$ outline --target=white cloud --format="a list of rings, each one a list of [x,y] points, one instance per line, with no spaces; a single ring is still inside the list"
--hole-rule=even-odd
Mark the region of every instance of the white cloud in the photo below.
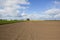
[[[32,13],[32,14],[24,14],[24,15],[28,15],[25,18],[30,18],[31,20],[54,20],[57,19],[57,20],[60,19],[60,9],[57,9],[57,8],[52,8],[52,9],[45,10],[44,12],[42,12],[43,14]],[[59,18],[57,19],[57,18]]]
[[[31,20],[48,20],[48,19],[52,17],[50,15],[46,15],[42,14],[44,15],[35,13],[29,14],[25,14],[24,12],[23,17],[25,19],[29,18]],[[25,16],[24,17],[24,15],[25,15]]]
[[[23,10],[27,8],[28,7],[22,6],[20,4],[24,5],[23,4],[27,5],[31,4],[27,1],[29,0],[0,0],[0,13],[1,17],[0,18],[4,19],[2,18],[6,19],[4,18],[11,16],[12,18],[16,16],[17,16],[20,11],[17,9],[23,9]]]
[[[47,15],[51,16],[53,18],[51,19],[59,18],[60,20],[60,9],[56,8],[51,8],[53,9],[46,10],[44,13]]]
[[[60,14],[57,14],[59,15],[55,15],[58,17],[60,17]]]
[[[47,10],[43,13],[45,13],[49,15],[53,15],[60,14],[60,9],[54,8]]]

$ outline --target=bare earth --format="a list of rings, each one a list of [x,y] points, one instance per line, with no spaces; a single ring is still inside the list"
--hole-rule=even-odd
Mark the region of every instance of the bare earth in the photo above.
[[[60,40],[60,21],[38,21],[34,22],[24,22],[16,23],[12,24],[0,25],[0,40]]]

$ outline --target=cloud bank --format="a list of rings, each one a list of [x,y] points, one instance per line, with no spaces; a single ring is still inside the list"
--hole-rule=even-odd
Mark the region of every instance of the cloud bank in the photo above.
[[[26,14],[24,15],[28,15],[24,17],[26,18],[30,18],[32,20],[60,20],[60,9],[56,8],[53,8],[46,10],[41,13],[43,14],[38,13]]]
[[[29,0],[0,0],[0,19],[18,19],[16,18],[20,19],[18,17],[18,13],[22,12],[20,10],[20,9],[24,10],[24,9],[28,8],[24,6],[20,6],[24,4],[24,5],[28,5],[31,4],[27,1]]]

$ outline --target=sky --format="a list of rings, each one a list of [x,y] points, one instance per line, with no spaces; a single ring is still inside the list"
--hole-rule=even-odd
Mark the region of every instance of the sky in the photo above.
[[[60,20],[60,0],[0,0],[0,19],[3,19],[14,20],[14,19],[19,20],[24,19],[24,20],[28,18],[32,20]]]

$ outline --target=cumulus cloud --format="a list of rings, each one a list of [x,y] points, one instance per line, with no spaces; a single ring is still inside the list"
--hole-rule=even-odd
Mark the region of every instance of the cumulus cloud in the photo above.
[[[12,18],[13,20],[14,18],[14,17],[18,16],[18,13],[20,13],[20,9],[24,9],[23,10],[27,8],[28,7],[22,6],[20,5],[26,4],[24,5],[28,5],[31,4],[27,1],[29,0],[0,0],[0,18],[5,19],[7,18],[8,19]],[[19,10],[18,11],[18,9],[19,9]],[[9,17],[10,17],[11,18],[9,18]]]
[[[43,13],[45,13],[49,15],[55,15],[60,14],[60,9],[54,8],[47,10]]]
[[[42,12],[43,14],[34,13],[30,14],[23,14],[28,16],[24,17],[26,18],[30,18],[32,20],[53,20],[58,19],[56,20],[60,19],[60,9],[55,8],[51,8],[51,9],[46,10]]]
[[[60,20],[60,9],[56,8],[51,8],[53,9],[46,10],[44,13],[47,15],[51,16],[52,19],[56,19],[59,18]]]
[[[47,20],[52,17],[50,15],[46,15],[42,14],[33,13],[31,14],[22,14],[26,16],[23,16],[24,19],[29,18],[31,20]]]

